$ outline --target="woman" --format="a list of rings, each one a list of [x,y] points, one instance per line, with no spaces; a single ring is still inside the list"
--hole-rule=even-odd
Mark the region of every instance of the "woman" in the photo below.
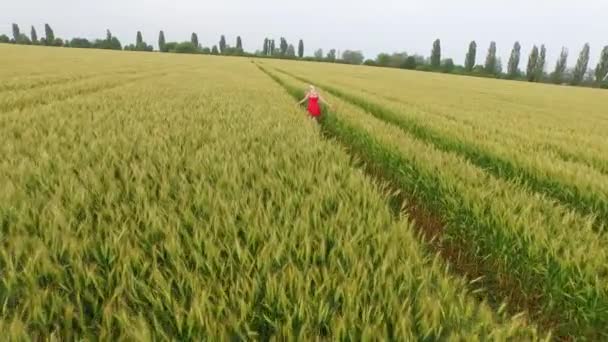
[[[325,104],[330,106],[318,93],[313,85],[310,85],[308,90],[304,99],[297,104],[300,105],[308,100],[308,112],[311,118],[318,122],[320,118],[321,114],[321,109],[319,104],[319,100]]]

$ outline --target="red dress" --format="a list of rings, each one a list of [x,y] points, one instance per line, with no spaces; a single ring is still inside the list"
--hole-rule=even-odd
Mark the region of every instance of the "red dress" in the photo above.
[[[319,99],[318,95],[314,95],[309,96],[308,106],[308,110],[309,114],[313,117],[317,117],[321,115],[321,110],[319,104]]]

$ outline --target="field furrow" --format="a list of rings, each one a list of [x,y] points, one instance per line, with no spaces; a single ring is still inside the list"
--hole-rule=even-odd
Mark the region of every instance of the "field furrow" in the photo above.
[[[598,110],[608,99],[606,92],[595,90],[571,89],[567,87],[545,86],[515,82],[504,82],[467,77],[449,77],[433,73],[420,73],[379,68],[360,68],[346,66],[272,61],[280,68],[326,83],[365,98],[372,96],[376,100],[390,99],[382,105],[394,106],[396,111],[436,124],[436,120],[447,120],[461,124],[452,126],[453,134],[461,135],[460,126],[472,127],[481,132],[483,140],[494,139],[526,150],[526,154],[546,155],[548,151],[543,149],[549,143],[582,158],[601,161],[599,163],[586,161],[585,164],[606,165],[608,152],[605,136],[608,120],[603,110]],[[520,135],[516,140],[508,137],[514,134]],[[390,102],[398,101],[401,107]],[[599,170],[606,170],[601,165]]]
[[[81,74],[63,75],[55,75],[57,76],[46,75],[31,77],[21,77],[14,80],[7,80],[0,85],[0,93],[9,91],[12,92],[22,91],[27,92],[38,88],[47,87],[55,87],[67,83],[90,79],[94,78],[98,78],[101,74],[91,73],[86,74],[82,73]],[[118,70],[111,73],[116,76],[128,72],[125,70]]]
[[[482,130],[486,132],[485,139],[490,139],[494,141],[500,141],[503,145],[517,149],[525,148],[530,153],[547,154],[553,154],[565,161],[583,164],[593,168],[608,176],[608,159],[598,147],[598,139],[604,139],[600,138],[591,140],[589,136],[583,137],[573,135],[571,131],[564,133],[559,133],[554,130],[539,129],[534,127],[529,127],[524,131],[511,122],[504,122],[493,120],[482,120],[468,119],[455,109],[448,109],[443,110],[435,108],[420,108],[410,102],[400,98],[364,89],[357,88],[364,96],[369,95],[403,105],[410,112],[415,112],[427,116],[438,116],[442,119],[457,123],[464,128],[475,130]],[[338,83],[343,87],[353,89],[352,85],[345,83]]]
[[[166,73],[153,72],[116,80],[115,76],[103,76],[90,79],[83,79],[82,82],[76,82],[68,85],[39,89],[32,91],[26,91],[22,94],[21,90],[0,95],[0,113],[6,113],[14,110],[18,111],[22,111],[29,108],[46,105],[68,100],[80,96],[86,96],[118,87],[121,87],[132,82],[137,82],[156,77],[160,77]]]
[[[503,149],[498,142],[495,149],[486,142],[476,143],[464,137],[475,134],[471,131],[467,134],[456,136],[451,135],[451,126],[440,127],[433,124],[433,120],[423,122],[419,119],[404,115],[404,111],[397,112],[377,103],[373,99],[363,98],[337,88],[317,82],[321,86],[329,92],[358,106],[378,118],[399,127],[417,138],[430,143],[443,151],[457,153],[465,157],[474,164],[491,172],[498,177],[520,183],[533,190],[550,196],[585,215],[597,216],[594,225],[598,231],[604,231],[608,222],[608,176],[583,165],[569,165],[564,162],[560,163],[548,157],[535,156],[528,158],[524,151],[518,151],[513,148]],[[311,83],[310,80],[286,72],[286,74],[297,78],[306,83]],[[475,141],[484,141],[483,137],[477,136]]]
[[[449,244],[456,242],[463,244],[478,261],[491,263],[493,282],[512,292],[512,302],[519,302],[537,321],[553,326],[559,336],[574,336],[596,339],[608,336],[608,290],[606,283],[608,256],[604,247],[608,242],[607,237],[594,231],[591,220],[566,209],[548,198],[523,189],[517,184],[495,177],[456,154],[443,151],[394,126],[386,123],[329,94],[330,102],[339,109],[324,120],[323,128],[346,144],[349,149],[361,155],[407,192],[440,216],[446,225],[440,237]],[[270,74],[296,98],[302,97],[305,84],[293,78],[289,80]],[[571,238],[574,230],[577,238]]]

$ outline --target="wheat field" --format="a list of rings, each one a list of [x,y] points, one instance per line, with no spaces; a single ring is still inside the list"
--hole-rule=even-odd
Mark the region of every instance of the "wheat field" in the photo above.
[[[608,147],[602,135],[608,125],[608,115],[602,110],[607,92],[363,67],[241,58],[0,45],[0,329],[9,340],[337,340],[543,340],[555,338],[599,339],[608,336],[608,259],[605,228],[608,217]],[[331,104],[319,126],[294,104],[308,83],[315,83]]]

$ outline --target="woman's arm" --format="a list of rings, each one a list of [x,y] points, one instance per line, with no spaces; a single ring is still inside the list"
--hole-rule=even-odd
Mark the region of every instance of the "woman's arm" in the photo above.
[[[328,103],[324,98],[319,95],[319,97],[320,101],[327,105],[328,107],[332,107],[331,104]]]
[[[302,99],[299,103],[298,101],[297,105],[301,105],[303,103],[308,100],[309,96],[308,93],[307,93],[304,98],[305,99]]]

